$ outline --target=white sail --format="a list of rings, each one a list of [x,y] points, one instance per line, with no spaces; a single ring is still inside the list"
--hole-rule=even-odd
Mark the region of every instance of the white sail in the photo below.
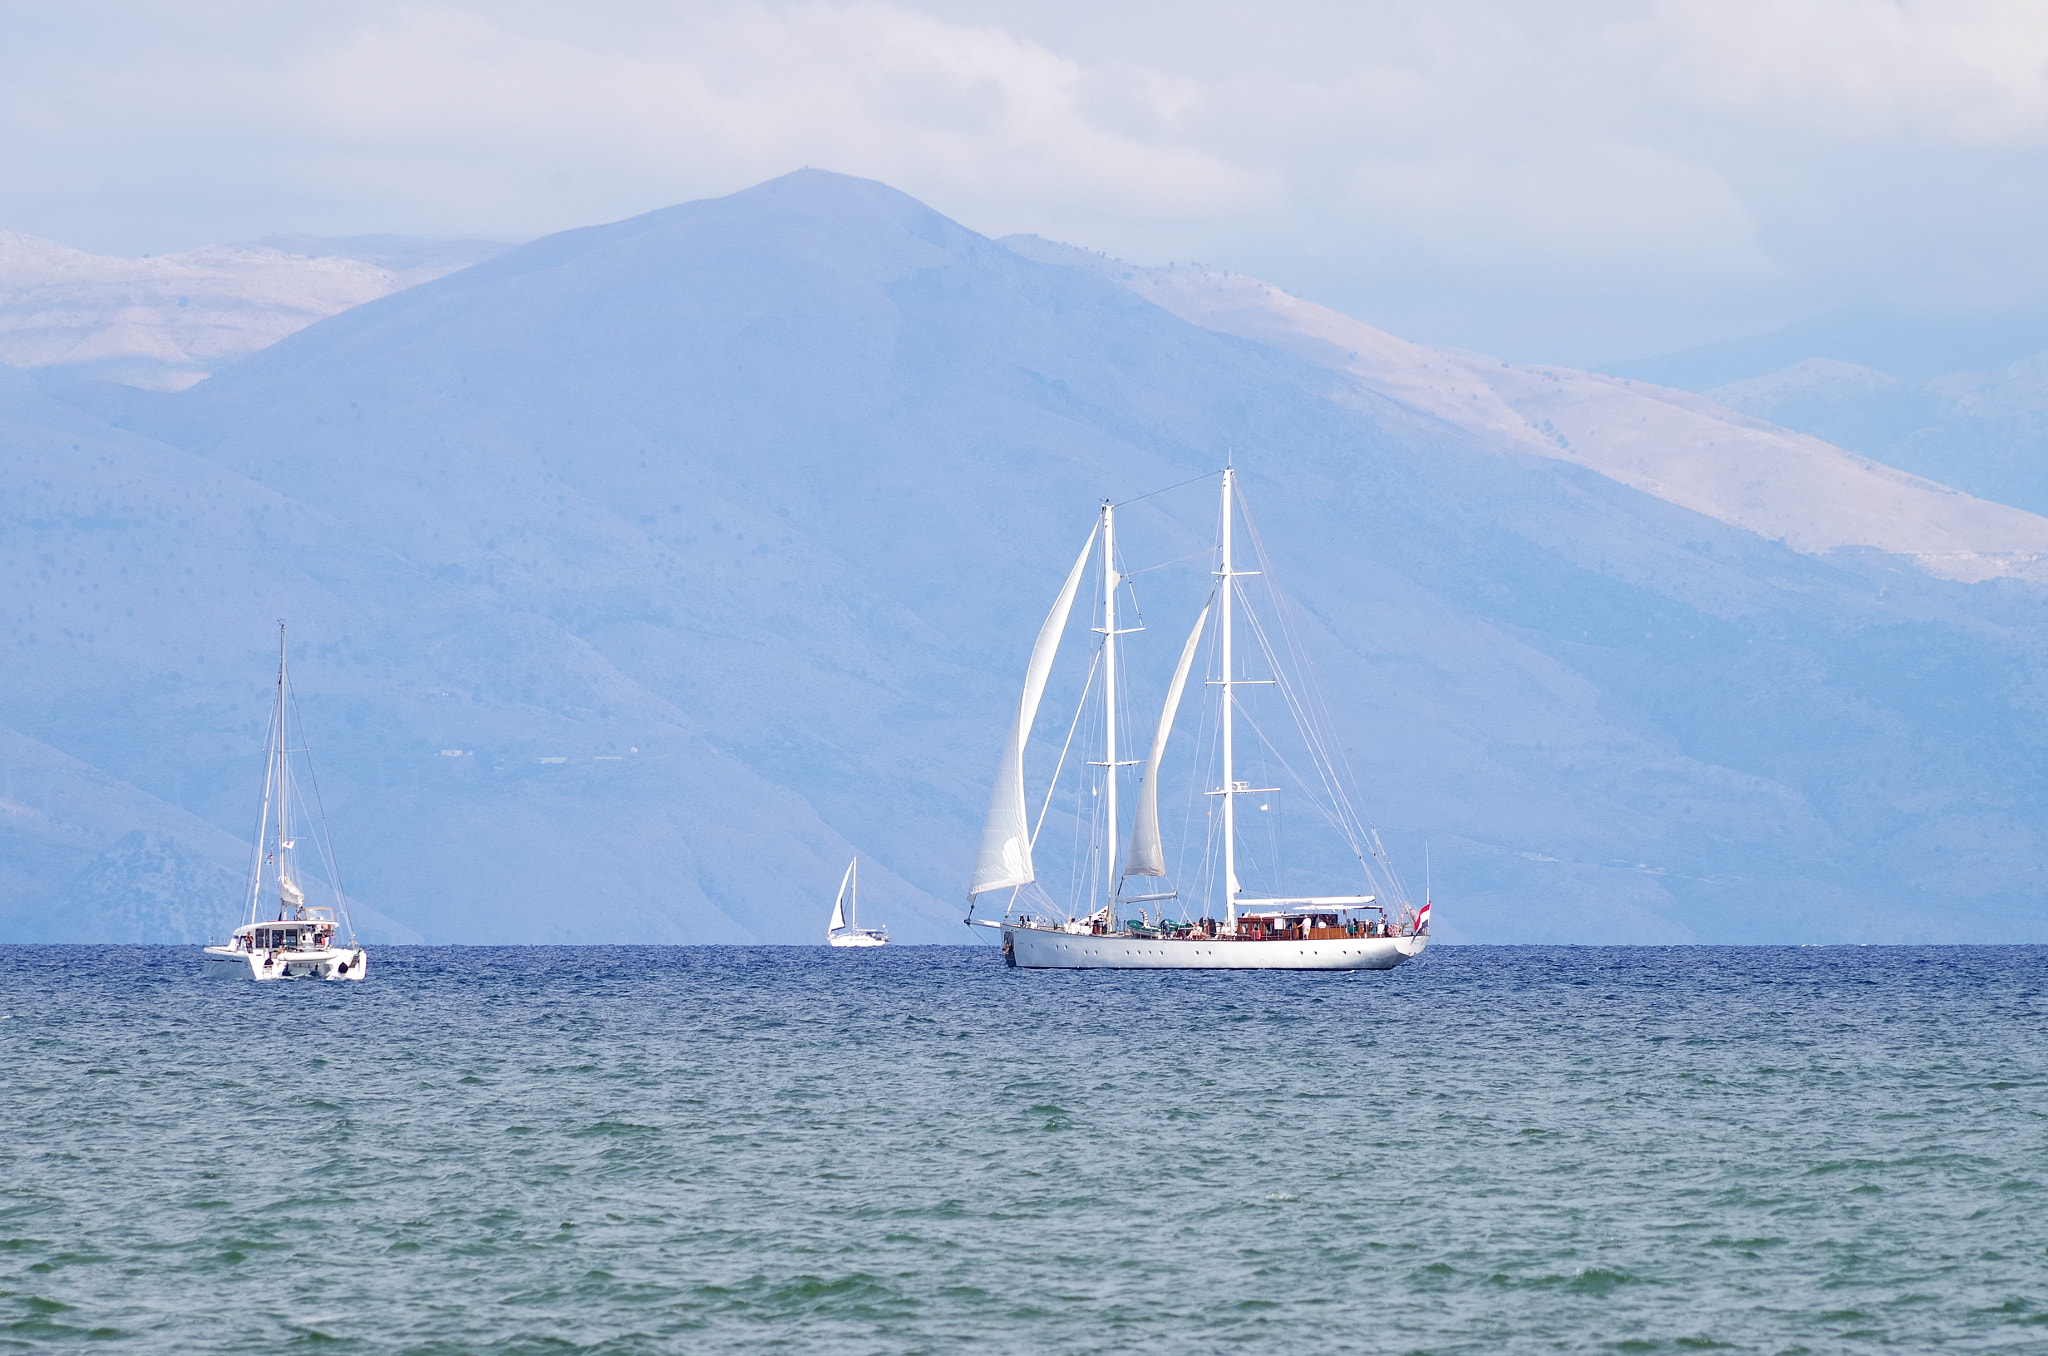
[[[1038,636],[1031,655],[1015,721],[1001,757],[968,897],[970,901],[983,892],[1031,883],[1036,877],[1031,854],[1031,836],[1023,777],[1023,752],[1063,633],[1097,534],[1092,530]]]
[[[1206,603],[1185,644],[1169,688],[1155,734],[1140,790],[1124,876],[1164,876],[1166,872],[1158,818],[1158,774],[1176,714],[1211,607]]]
[[[853,880],[857,862],[857,858],[849,866],[843,877],[828,926],[828,933],[835,933],[845,929],[848,925],[843,906],[847,897],[849,886]]]
[[[278,883],[281,903],[288,909],[297,909],[305,904],[305,895],[287,875],[279,874]]]

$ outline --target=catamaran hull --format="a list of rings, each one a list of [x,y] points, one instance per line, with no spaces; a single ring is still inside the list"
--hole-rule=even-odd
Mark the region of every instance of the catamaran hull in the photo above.
[[[359,981],[367,976],[367,954],[359,948],[300,951],[273,956],[264,952],[254,953],[209,947],[203,951],[203,977],[263,981],[288,980]]]
[[[1003,931],[1006,958],[1018,968],[1341,970],[1385,970],[1400,965],[1426,949],[1428,935],[1387,938],[1347,938],[1303,941],[1249,941],[1206,939],[1152,939],[1074,934],[1031,928],[1014,928]]]

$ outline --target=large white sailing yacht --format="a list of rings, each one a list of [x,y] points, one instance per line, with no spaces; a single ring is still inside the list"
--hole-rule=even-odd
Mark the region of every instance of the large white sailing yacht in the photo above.
[[[362,980],[367,974],[367,954],[355,941],[333,863],[332,847],[322,818],[313,844],[334,887],[335,907],[308,905],[296,864],[300,839],[293,823],[295,808],[302,822],[306,817],[293,772],[288,726],[294,710],[286,667],[285,628],[281,621],[276,693],[267,740],[264,793],[245,905],[246,919],[226,943],[203,948],[203,972],[207,977],[270,980]],[[258,918],[275,898],[275,918]]]
[[[1124,757],[1119,732],[1120,647],[1117,603],[1122,582],[1116,546],[1115,505],[1106,503],[1039,634],[1027,667],[1024,689],[999,767],[969,895],[971,924],[1001,928],[1006,962],[1024,968],[1120,968],[1360,970],[1392,968],[1421,953],[1428,943],[1430,903],[1408,904],[1377,835],[1358,817],[1337,761],[1302,655],[1288,674],[1274,635],[1285,627],[1253,625],[1250,630],[1271,677],[1243,677],[1236,652],[1239,615],[1247,601],[1241,581],[1266,571],[1240,569],[1234,527],[1244,511],[1233,469],[1223,471],[1214,589],[1181,650],[1144,765],[1126,851],[1119,812],[1119,773],[1136,762]],[[1088,764],[1101,770],[1088,790],[1094,841],[1083,857],[1093,863],[1064,907],[1038,886],[1034,850],[1052,792],[1033,818],[1026,800],[1024,754],[1070,614],[1091,563],[1100,566],[1100,642],[1087,685],[1099,688],[1102,757]],[[1251,895],[1240,883],[1239,799],[1249,795],[1271,798],[1281,787],[1255,787],[1238,777],[1236,738],[1242,686],[1275,686],[1300,729],[1310,778],[1300,786],[1344,843],[1362,888],[1352,893]],[[1204,907],[1196,917],[1178,889],[1125,893],[1131,882],[1166,877],[1168,869],[1160,827],[1159,775],[1182,696],[1213,616],[1213,688],[1219,705],[1214,731],[1215,782],[1200,789],[1216,805],[1202,852],[1222,908]],[[972,917],[981,897],[1007,891],[1001,919]]]

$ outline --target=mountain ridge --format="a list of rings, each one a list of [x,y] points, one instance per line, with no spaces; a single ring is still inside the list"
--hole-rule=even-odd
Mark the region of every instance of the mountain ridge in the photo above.
[[[10,473],[36,490],[8,525],[25,579],[53,575],[5,619],[37,634],[28,699],[0,693],[0,721],[225,826],[245,817],[232,749],[254,729],[269,619],[289,613],[307,651],[299,681],[354,892],[430,940],[813,941],[848,855],[868,856],[863,903],[903,941],[962,941],[957,901],[1026,646],[1098,500],[1157,490],[1236,458],[1392,846],[1406,860],[1431,844],[1444,937],[1495,941],[2013,940],[2045,931],[2029,871],[2041,834],[2012,809],[2038,794],[2041,591],[2019,579],[1949,580],[1867,546],[1813,554],[1414,402],[1302,353],[1191,323],[1121,283],[992,243],[884,186],[806,171],[739,194],[542,241],[317,323],[183,393],[25,395],[4,412],[10,430],[64,423],[41,460]],[[66,695],[65,675],[110,672],[108,631],[54,620],[58,577],[129,607],[138,557],[219,581],[172,611],[100,688]],[[1130,549],[1162,563],[1203,549],[1209,506],[1168,494],[1130,514]],[[203,463],[219,497],[211,531],[194,536],[165,476]],[[1147,609],[1171,619],[1207,589],[1201,573],[1148,575]],[[122,522],[104,559],[83,557],[85,511]],[[219,636],[217,655],[188,643],[171,667],[152,653],[175,635]],[[1139,643],[1135,701],[1164,681]],[[251,533],[268,513],[300,535]]]

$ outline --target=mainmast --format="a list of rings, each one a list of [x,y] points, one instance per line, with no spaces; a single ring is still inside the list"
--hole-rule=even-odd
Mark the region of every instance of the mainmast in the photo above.
[[[1117,773],[1119,768],[1117,732],[1117,651],[1116,594],[1120,580],[1115,565],[1114,505],[1106,500],[1101,507],[1103,668],[1104,674],[1104,808],[1106,829],[1104,841],[1105,919],[1109,928],[1115,928],[1114,901],[1119,883],[1119,825]]]
[[[1224,869],[1227,927],[1234,932],[1237,925],[1237,898],[1240,888],[1235,868],[1235,796],[1237,787],[1234,776],[1234,663],[1233,656],[1235,591],[1233,561],[1233,528],[1234,468],[1225,467],[1222,480],[1219,575],[1220,603],[1220,645],[1222,702],[1221,739]]]
[[[1213,683],[1222,689],[1220,732],[1222,788],[1209,794],[1222,796],[1223,813],[1224,873],[1227,927],[1235,931],[1240,885],[1236,871],[1235,796],[1255,789],[1235,779],[1234,746],[1235,686],[1269,684],[1271,679],[1250,680],[1237,678],[1233,658],[1235,579],[1261,572],[1235,570],[1233,551],[1235,491],[1234,467],[1223,470],[1221,520],[1219,538],[1220,650],[1221,678]]]

